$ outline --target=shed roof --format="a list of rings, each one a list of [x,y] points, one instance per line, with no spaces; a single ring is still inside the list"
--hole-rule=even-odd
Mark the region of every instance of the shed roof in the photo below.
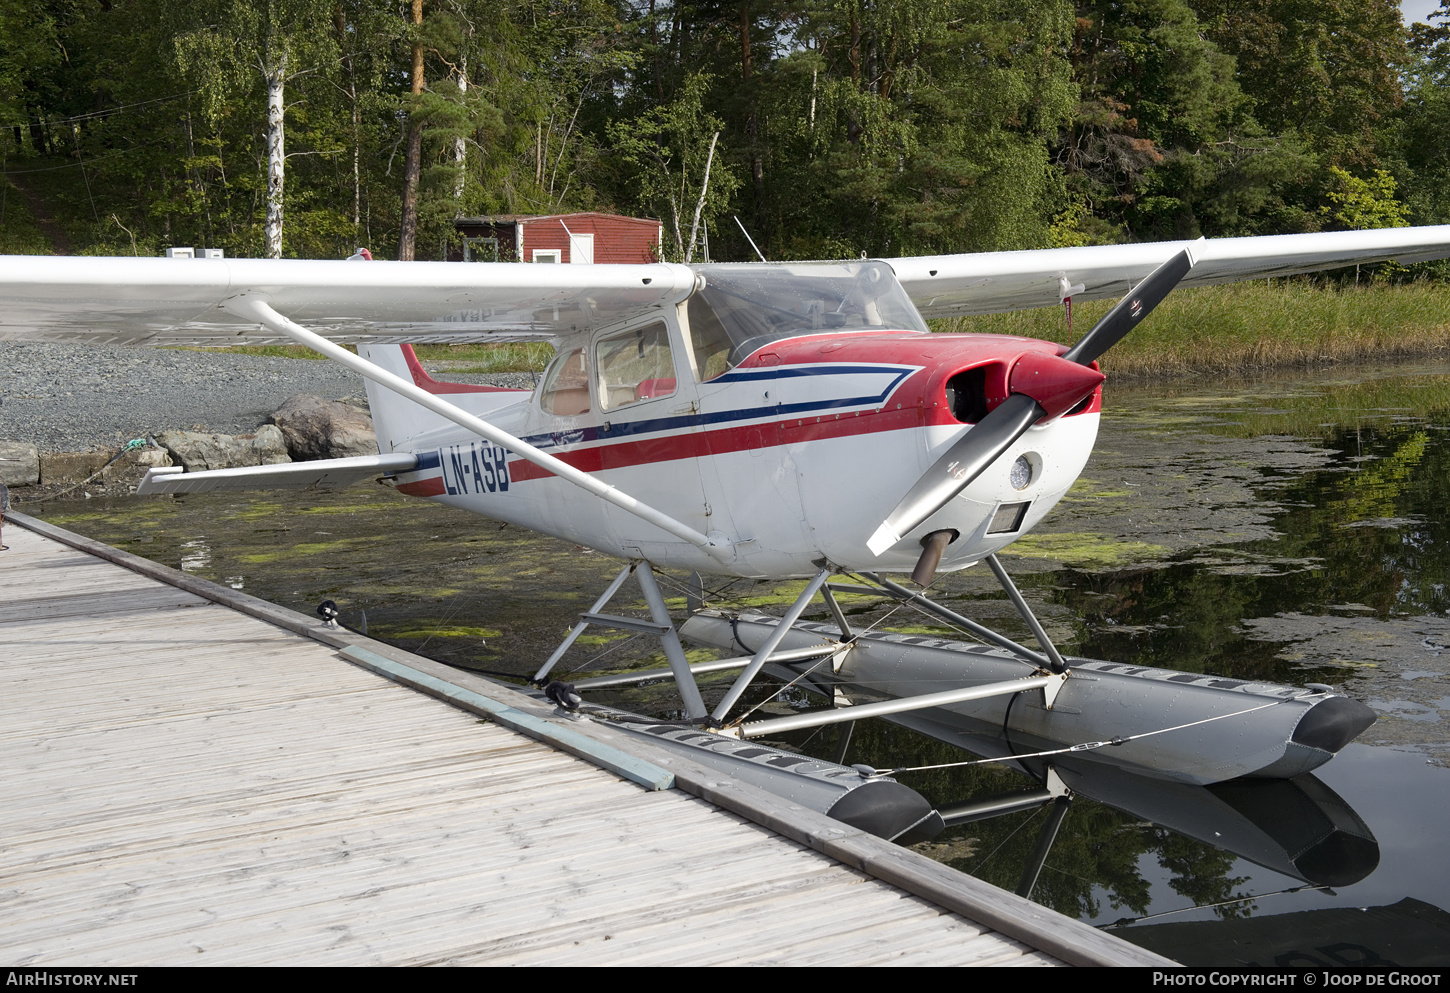
[[[663,222],[656,219],[632,217],[604,212],[585,211],[568,213],[543,215],[507,214],[484,215],[469,217],[461,216],[455,218],[454,226],[496,224],[557,219],[566,219],[578,217],[587,217],[608,218],[614,220],[640,224],[659,225]]]

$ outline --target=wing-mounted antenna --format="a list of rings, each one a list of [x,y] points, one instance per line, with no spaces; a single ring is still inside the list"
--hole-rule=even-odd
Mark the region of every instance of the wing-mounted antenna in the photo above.
[[[1058,285],[1059,301],[1065,309],[1067,329],[1070,334],[1072,328],[1072,297],[1085,291],[1085,285],[1082,283],[1072,284],[1065,274],[1060,274],[1058,278]]]
[[[731,215],[737,224],[761,262],[767,262],[767,260],[747,231],[737,215]]]

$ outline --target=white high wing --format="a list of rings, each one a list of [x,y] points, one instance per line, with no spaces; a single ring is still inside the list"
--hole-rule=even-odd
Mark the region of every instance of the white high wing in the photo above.
[[[401,490],[569,540],[633,562],[690,718],[707,714],[650,573],[651,565],[747,577],[809,577],[806,594],[740,666],[745,670],[712,715],[721,722],[760,669],[811,655],[791,631],[812,595],[831,597],[827,577],[833,572],[911,572],[925,586],[935,573],[987,561],[1028,619],[1027,609],[992,555],[1028,531],[1066,494],[1085,464],[1097,433],[1102,377],[1094,362],[1174,289],[1388,260],[1406,263],[1450,256],[1450,226],[1255,238],[810,264],[532,266],[513,264],[11,257],[0,259],[0,339],[159,344],[303,343],[365,375],[381,449],[379,457],[198,473],[153,469],[142,492],[334,484],[387,472]],[[418,365],[406,343],[549,340],[558,352],[536,391],[508,391],[435,382]],[[1123,300],[1073,347],[995,336],[929,334],[922,319],[1055,305],[1066,298]],[[956,693],[933,707],[1001,709],[1002,695],[1044,688],[1041,708],[1019,705],[1016,721],[1050,710],[1069,667],[1031,619],[1042,654],[988,632],[998,651],[1038,668],[1038,675],[985,692],[982,676],[913,681],[896,695]],[[1274,734],[1330,755],[1355,721],[1338,712],[1335,734],[1313,730],[1302,714]],[[1219,770],[1292,772],[1308,763],[1262,752]],[[842,654],[859,648],[838,610],[832,671],[849,675]],[[582,623],[622,622],[598,613],[628,574],[628,568]]]
[[[1061,417],[1097,385],[1092,376],[1070,377],[1049,418],[1033,417],[1033,488],[955,487],[973,512],[941,521],[943,499],[928,499],[890,528],[887,513],[978,420],[1027,380],[1005,366],[1030,352],[1055,359],[1061,349],[948,335],[919,342],[920,318],[991,312],[1118,296],[1186,249],[1193,261],[1178,285],[1190,286],[1303,272],[1379,260],[1416,261],[1450,255],[1450,226],[897,259],[874,265],[683,266],[670,264],[557,267],[384,262],[12,257],[0,260],[0,338],[143,344],[305,343],[425,409],[384,402],[384,454],[420,453],[414,440],[485,439],[549,475],[465,504],[472,509],[623,556],[746,575],[813,575],[817,560],[854,568],[901,569],[915,564],[921,552],[907,536],[948,528],[958,532],[940,568],[962,567],[1027,531],[1071,484],[1095,436],[1095,417]],[[442,392],[411,375],[395,349],[365,349],[375,361],[360,360],[337,344],[552,340],[562,355],[588,352],[589,343],[650,322],[662,322],[669,340],[656,358],[672,367],[653,384],[672,380],[670,393],[611,404],[595,383],[582,408],[543,410],[540,397]],[[1003,539],[962,543],[1018,492],[1035,499]],[[216,485],[260,484],[267,472],[214,478]],[[400,466],[331,467],[332,480]],[[700,369],[708,349],[729,345],[721,369]],[[590,377],[599,357],[582,353],[583,366],[557,374]],[[1021,454],[992,450],[989,461],[1005,472]],[[278,483],[314,481],[295,468],[273,471]],[[948,388],[959,408],[975,404],[977,416],[954,416],[944,398]],[[196,478],[166,484],[195,491],[209,481]],[[1062,362],[1054,372],[1033,368],[1032,379],[1061,378]],[[817,427],[847,416],[848,430]],[[728,292],[706,302],[712,282]]]

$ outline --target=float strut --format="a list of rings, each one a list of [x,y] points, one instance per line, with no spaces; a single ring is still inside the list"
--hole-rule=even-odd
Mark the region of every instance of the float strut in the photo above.
[[[533,678],[535,683],[541,684],[550,671],[588,626],[588,621],[580,621],[573,628],[560,645]],[[635,565],[631,563],[624,567],[618,575],[591,608],[589,614],[597,613],[606,606],[628,577]]]
[[[1050,661],[1051,672],[1060,674],[1068,669],[1067,664],[1050,640],[1044,629],[995,555],[990,553],[985,560],[1021,616],[1028,625]]]
[[[673,677],[673,670],[657,669],[587,678],[575,682],[576,689],[582,690],[635,684]],[[735,669],[743,669],[751,660],[751,655],[713,661],[690,664],[690,671],[694,674],[705,674]],[[826,646],[798,649],[775,653],[768,662],[775,663],[821,658],[833,654],[834,649]]]
[[[663,598],[647,561],[636,560],[624,567],[609,586],[536,674],[533,682],[540,684],[575,641],[591,623],[655,634],[659,639],[683,702],[687,718],[694,720],[705,717],[708,713]],[[635,575],[650,611],[651,624],[631,618],[599,614],[619,590],[632,571]]]
[[[981,638],[1003,648],[1012,654],[1038,668],[1049,669],[1053,664],[1049,657],[1030,650],[998,633],[943,606],[918,593],[913,592],[874,573],[862,571],[862,575],[892,596],[904,602],[912,603],[950,623],[958,625]]]
[[[980,800],[939,808],[939,812],[947,828],[1020,811],[1029,808],[1038,808],[1054,799],[1053,794],[1045,789],[1026,792],[1016,792],[991,796]]]
[[[1022,876],[1016,891],[1020,897],[1029,898],[1071,803],[1071,795],[1055,797],[1047,821],[1040,832],[1036,845]]]
[[[747,738],[829,724],[853,722],[864,718],[912,711],[1018,693],[1046,687],[1061,677],[1047,675],[1035,675],[1023,679],[971,686],[935,693],[883,700],[878,702],[803,713],[751,722],[739,727],[739,737]]]
[[[832,757],[832,761],[839,765],[844,764],[855,725],[854,721],[843,724],[836,742]]]
[[[731,687],[716,709],[713,716],[718,721],[722,721],[759,672],[779,644],[829,577],[831,570],[823,568],[808,584],[755,654],[750,662]]]
[[[854,637],[847,620],[843,612],[828,585],[821,589],[823,598],[831,612],[840,632],[842,640],[849,641]]]
[[[668,662],[685,707],[686,717],[692,720],[705,717],[708,712],[705,706],[664,600],[659,590],[648,562],[640,561],[636,570],[636,577],[644,593],[653,621],[669,629],[659,636]]]

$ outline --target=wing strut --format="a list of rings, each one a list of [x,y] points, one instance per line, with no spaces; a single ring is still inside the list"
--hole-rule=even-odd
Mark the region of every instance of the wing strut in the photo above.
[[[716,542],[685,524],[479,418],[352,353],[324,337],[306,329],[278,313],[262,298],[244,294],[229,299],[221,306],[229,312],[257,322],[280,334],[285,335],[478,435],[510,450],[520,457],[691,544],[722,562],[731,560],[734,551],[730,544]]]

